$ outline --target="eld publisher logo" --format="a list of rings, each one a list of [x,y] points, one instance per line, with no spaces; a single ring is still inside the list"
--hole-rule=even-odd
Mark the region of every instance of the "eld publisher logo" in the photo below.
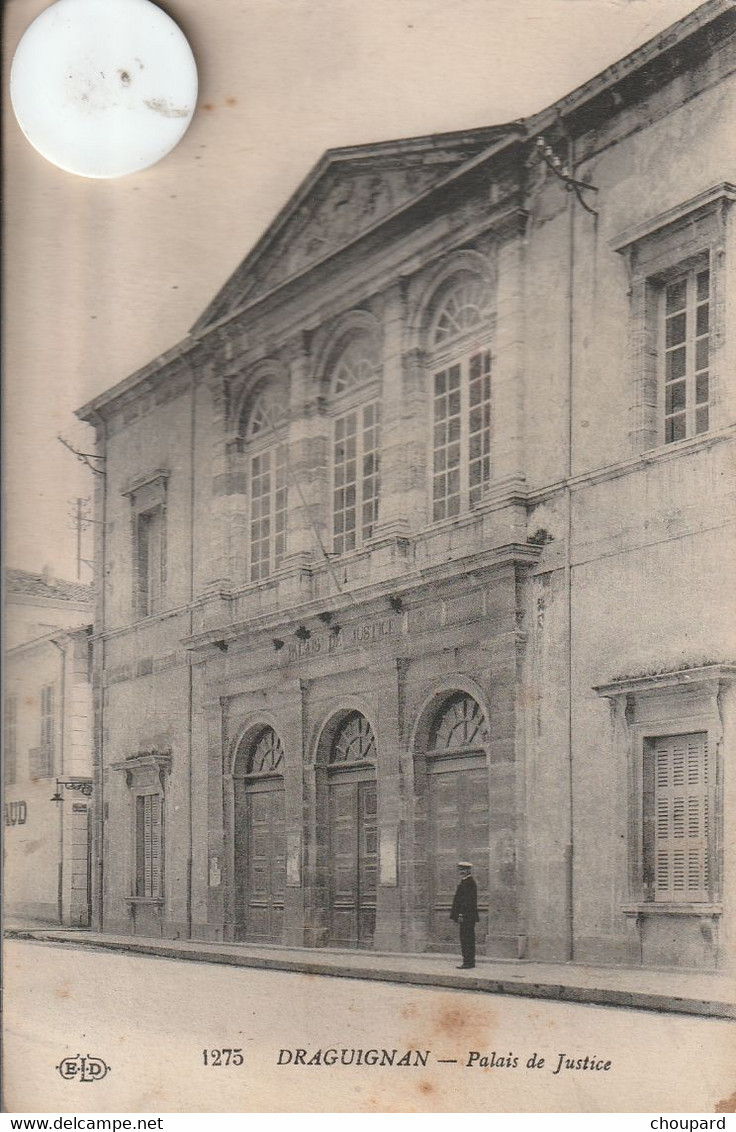
[[[74,1080],[85,1083],[103,1080],[111,1068],[101,1059],[96,1057],[76,1055],[77,1056],[64,1058],[56,1068],[64,1080]]]

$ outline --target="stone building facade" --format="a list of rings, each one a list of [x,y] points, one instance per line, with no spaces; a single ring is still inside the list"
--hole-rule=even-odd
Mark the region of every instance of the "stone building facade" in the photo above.
[[[486,955],[642,965],[724,966],[733,936],[735,858],[722,819],[735,794],[727,754],[734,742],[732,556],[736,221],[733,157],[736,15],[726,0],[713,0],[547,110],[514,124],[327,152],[182,343],[79,411],[94,426],[107,473],[98,488],[96,652],[96,917],[107,931],[298,945],[448,951],[456,946],[449,911],[458,857],[473,860],[481,899],[480,951]]]
[[[47,571],[42,575],[12,568],[5,573],[5,635],[3,716],[4,848],[3,888],[6,922],[13,924],[44,923],[89,926],[91,917],[92,697],[91,673],[92,587],[55,578]]]

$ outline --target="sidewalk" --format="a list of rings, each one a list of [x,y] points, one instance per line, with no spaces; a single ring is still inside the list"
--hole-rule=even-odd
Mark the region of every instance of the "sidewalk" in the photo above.
[[[686,970],[645,970],[641,968],[595,967],[564,963],[543,963],[515,960],[480,959],[473,971],[457,971],[458,956],[451,955],[392,953],[270,946],[241,943],[219,943],[104,934],[80,929],[9,927],[5,931],[5,937],[166,958],[338,977],[375,980],[411,985],[438,987],[577,1003],[620,1007],[736,1019],[736,979],[727,975]]]

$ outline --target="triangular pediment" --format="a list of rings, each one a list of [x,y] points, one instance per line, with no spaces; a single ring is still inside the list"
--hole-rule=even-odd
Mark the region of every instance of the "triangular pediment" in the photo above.
[[[223,319],[354,241],[358,236],[442,181],[480,153],[498,142],[510,129],[505,125],[470,131],[329,151],[312,171],[194,326],[195,333]]]

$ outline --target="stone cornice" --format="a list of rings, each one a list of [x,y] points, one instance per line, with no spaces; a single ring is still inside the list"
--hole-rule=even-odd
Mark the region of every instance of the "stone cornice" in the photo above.
[[[250,636],[285,631],[283,626],[298,625],[328,611],[336,616],[344,615],[381,599],[398,598],[405,600],[428,586],[452,580],[460,574],[464,577],[475,576],[512,565],[536,566],[543,547],[525,543],[512,543],[484,552],[419,570],[402,574],[391,580],[354,589],[327,598],[323,597],[284,607],[277,611],[236,622],[227,623],[184,638],[181,642],[186,649],[195,650],[216,645],[221,648],[246,633]],[[235,593],[220,597],[226,607],[240,595]],[[206,599],[200,599],[199,605],[206,605]]]
[[[147,473],[143,473],[127,481],[126,485],[122,488],[120,493],[124,496],[131,496],[145,487],[151,486],[157,483],[164,487],[171,474],[169,470],[164,468],[159,468]]]
[[[736,185],[729,182],[723,182],[713,186],[671,209],[665,211],[625,231],[610,241],[611,250],[624,254],[635,244],[664,229],[680,223],[694,219],[697,215],[729,205],[736,201]]]
[[[167,386],[181,384],[183,389],[190,386],[193,375],[196,381],[198,375],[197,366],[204,358],[206,351],[201,342],[187,335],[183,340],[124,379],[86,403],[74,413],[79,419],[94,423],[107,419],[111,412],[147,393],[157,393]]]
[[[613,699],[630,694],[638,694],[676,688],[695,687],[709,687],[717,690],[722,684],[736,682],[736,664],[727,662],[710,664],[667,672],[648,675],[625,677],[592,688],[600,696]]]
[[[154,772],[162,783],[164,775],[170,774],[172,767],[172,752],[170,748],[160,751],[155,748],[142,751],[123,760],[110,764],[110,770],[125,773],[130,786],[133,776],[138,772],[149,770]]]

